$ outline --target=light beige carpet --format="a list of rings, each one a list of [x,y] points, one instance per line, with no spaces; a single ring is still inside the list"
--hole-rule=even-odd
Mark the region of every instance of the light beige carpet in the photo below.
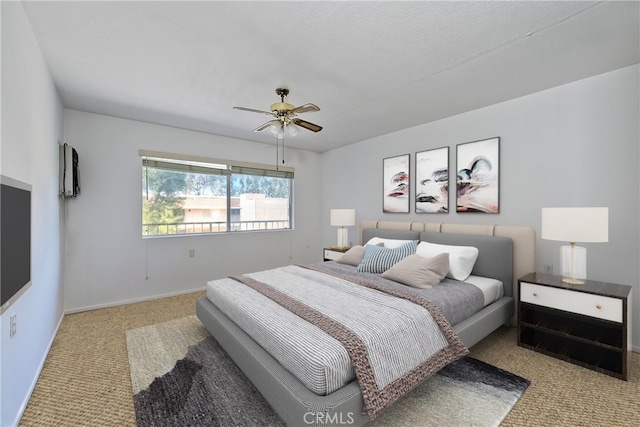
[[[127,330],[177,319],[195,314],[195,301],[203,292],[68,315],[64,318],[21,421],[20,426],[135,426],[132,386],[125,335]],[[493,333],[471,349],[471,356],[531,380],[531,385],[504,420],[503,426],[640,426],[640,354],[634,352],[629,369],[629,381],[622,381],[516,346],[516,329],[503,327]]]

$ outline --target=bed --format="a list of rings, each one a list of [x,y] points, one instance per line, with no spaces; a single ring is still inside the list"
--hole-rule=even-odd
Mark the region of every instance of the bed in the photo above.
[[[457,319],[452,326],[460,341],[467,347],[472,346],[502,325],[512,323],[515,311],[514,296],[517,289],[517,278],[535,269],[535,235],[533,229],[527,227],[511,226],[444,224],[403,222],[363,221],[360,225],[360,242],[367,243],[373,238],[426,242],[436,245],[465,246],[478,248],[478,255],[471,273],[473,277],[491,278],[501,282],[502,286],[497,299],[462,320]],[[323,396],[312,392],[308,383],[294,375],[266,350],[265,341],[259,344],[239,326],[244,320],[237,317],[233,320],[225,312],[225,306],[221,309],[214,304],[208,296],[198,298],[196,310],[198,317],[288,425],[362,425],[369,421],[369,417],[363,413],[365,403],[358,380],[352,380],[327,391]],[[243,325],[245,329],[255,334],[251,326]]]

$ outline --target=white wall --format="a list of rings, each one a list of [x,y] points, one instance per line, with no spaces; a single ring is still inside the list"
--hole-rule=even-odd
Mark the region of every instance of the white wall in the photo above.
[[[286,149],[286,164],[295,168],[294,197],[295,231],[234,233],[202,236],[151,238],[141,238],[142,180],[141,160],[137,150],[142,149],[268,164],[275,163],[275,145],[254,143],[207,134],[66,109],[64,114],[65,141],[76,148],[80,158],[81,193],[77,199],[67,200],[65,272],[65,311],[75,311],[203,289],[207,280],[298,262],[320,261],[322,254],[321,238],[320,185],[321,155],[303,150]],[[188,249],[195,249],[195,257],[188,258]]]
[[[0,426],[16,425],[25,408],[63,315],[62,259],[60,250],[63,246],[62,203],[58,197],[58,143],[62,138],[62,107],[48,70],[24,13],[22,4],[18,2],[1,2],[1,91],[2,97],[1,163],[1,174],[32,185],[32,286],[0,317],[0,351],[1,355],[0,374]],[[16,314],[17,334],[9,339],[9,318]]]
[[[640,220],[639,209],[640,178],[638,166],[640,133],[639,82],[639,66],[636,65],[442,120],[371,139],[325,153],[323,167],[323,211],[333,208],[355,208],[358,221],[364,219],[379,219],[405,221],[528,225],[536,229],[539,237],[541,208],[557,206],[609,206],[609,243],[584,244],[588,251],[588,278],[633,286],[634,348],[640,352],[640,280],[639,261]],[[500,136],[500,214],[455,214],[455,196],[450,197],[449,214],[416,214],[411,201],[411,214],[382,214],[382,158],[411,153],[411,170],[415,167],[415,152],[446,146],[450,147],[450,171],[455,170],[456,144],[487,138]],[[551,264],[558,273],[560,243],[538,239],[537,254],[538,271]],[[335,230],[323,221],[323,242],[331,245],[335,240]],[[351,239],[356,241],[357,227],[350,227]]]

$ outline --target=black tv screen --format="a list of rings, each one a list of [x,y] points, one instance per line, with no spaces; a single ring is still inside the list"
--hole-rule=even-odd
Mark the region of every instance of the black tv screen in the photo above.
[[[8,307],[31,282],[31,185],[1,175],[0,183],[0,296],[2,311]]]

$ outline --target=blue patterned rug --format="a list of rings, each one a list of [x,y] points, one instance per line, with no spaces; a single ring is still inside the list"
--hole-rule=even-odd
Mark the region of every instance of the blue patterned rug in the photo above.
[[[271,407],[214,339],[206,331],[194,316],[126,332],[134,395],[134,403],[138,427],[157,426],[281,426],[285,425]],[[384,411],[370,426],[498,426],[530,384],[528,380],[470,357],[465,357],[441,370]]]

